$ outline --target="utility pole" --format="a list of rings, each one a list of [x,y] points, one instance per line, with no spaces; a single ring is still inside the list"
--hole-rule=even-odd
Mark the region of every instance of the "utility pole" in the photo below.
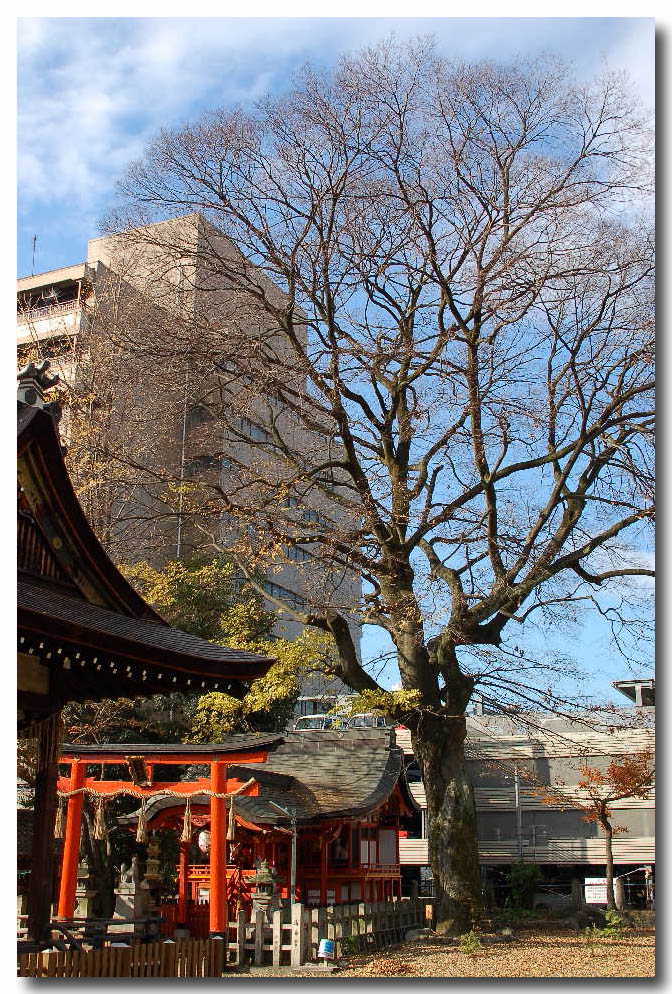
[[[183,487],[185,472],[185,460],[188,406],[188,396],[189,370],[187,366],[185,373],[183,409],[183,419],[181,443],[180,468],[180,485],[176,544],[176,560],[180,561],[182,548],[182,536],[183,498]]]
[[[520,793],[520,776],[517,762],[514,767],[514,789],[516,820],[516,835],[517,841],[518,859],[522,860],[523,856],[522,818],[522,813]]]
[[[32,258],[31,275],[35,276],[35,258],[36,250],[37,234],[34,234],[32,241]]]
[[[292,835],[290,869],[290,902],[292,906],[296,903],[297,854],[297,823],[296,810],[289,810],[270,800],[271,805],[286,815],[290,822]]]

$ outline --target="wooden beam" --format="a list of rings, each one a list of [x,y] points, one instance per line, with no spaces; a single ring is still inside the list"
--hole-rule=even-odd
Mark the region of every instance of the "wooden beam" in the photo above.
[[[327,883],[328,861],[328,845],[325,834],[320,837],[320,904],[324,906],[327,902]]]
[[[31,854],[31,869],[28,887],[27,909],[28,913],[28,939],[41,944],[45,940],[50,920],[51,910],[54,852],[54,830],[57,801],[56,787],[60,721],[60,710],[47,718],[38,734],[38,752],[35,785],[35,800]]]

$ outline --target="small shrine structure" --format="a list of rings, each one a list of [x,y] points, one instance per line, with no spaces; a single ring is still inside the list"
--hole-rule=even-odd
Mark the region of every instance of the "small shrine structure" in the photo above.
[[[66,702],[123,697],[140,697],[174,691],[221,690],[238,697],[244,695],[252,680],[266,673],[274,660],[257,654],[225,648],[171,627],[145,602],[113,564],[89,524],[70,482],[57,427],[58,409],[45,401],[45,392],[56,383],[46,363],[26,365],[18,374],[18,542],[18,629],[17,738],[33,741],[36,756],[30,861],[31,871],[27,897],[28,939],[38,945],[45,940],[49,925],[53,875],[57,766],[61,735],[61,709]],[[77,854],[69,851],[65,871],[69,881],[76,872]]]
[[[360,901],[380,901],[401,896],[399,829],[417,808],[404,778],[403,751],[396,746],[392,729],[358,729],[354,730],[289,732],[279,736],[257,735],[231,736],[224,742],[210,745],[134,744],[63,746],[60,762],[69,765],[70,774],[59,779],[59,793],[69,804],[58,914],[70,918],[74,907],[74,855],[78,850],[83,792],[104,800],[125,793],[142,801],[138,811],[118,818],[144,842],[162,827],[176,831],[181,841],[176,891],[162,895],[161,911],[168,928],[187,927],[194,935],[221,935],[237,912],[297,900],[310,905],[342,904]],[[201,767],[204,775],[168,780],[156,777],[161,767]],[[128,777],[122,780],[88,776],[87,768],[93,764],[128,769]]]

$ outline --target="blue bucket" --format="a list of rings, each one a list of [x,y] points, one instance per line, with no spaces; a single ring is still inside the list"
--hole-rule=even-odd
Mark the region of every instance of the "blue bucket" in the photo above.
[[[318,958],[331,959],[335,959],[335,944],[333,940],[329,939],[321,939],[319,943],[318,954]]]

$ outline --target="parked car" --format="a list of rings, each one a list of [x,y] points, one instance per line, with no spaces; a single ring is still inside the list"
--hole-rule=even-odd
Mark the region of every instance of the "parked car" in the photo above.
[[[300,717],[294,723],[293,730],[320,730],[335,729],[345,727],[344,720],[335,715],[323,714],[314,714]]]
[[[385,717],[372,713],[357,714],[348,719],[348,728],[386,728],[391,727],[389,723]]]

